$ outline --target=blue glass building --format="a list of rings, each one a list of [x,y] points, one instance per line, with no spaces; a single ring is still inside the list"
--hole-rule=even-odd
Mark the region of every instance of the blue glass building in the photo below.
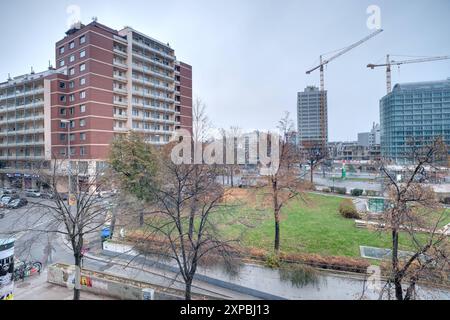
[[[400,84],[395,85],[392,92],[383,97],[380,101],[381,150],[381,154],[384,159],[391,160],[400,164],[404,164],[411,161],[411,155],[413,146],[410,142],[414,141],[415,147],[418,148],[427,144],[435,138],[441,136],[446,144],[450,146],[450,77],[446,80]]]

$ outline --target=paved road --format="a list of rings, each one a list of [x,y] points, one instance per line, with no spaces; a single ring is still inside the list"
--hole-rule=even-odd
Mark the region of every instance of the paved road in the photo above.
[[[0,220],[0,238],[11,237],[16,238],[15,249],[15,256],[21,260],[37,260],[43,262],[45,267],[49,263],[58,263],[73,264],[73,255],[69,245],[62,234],[42,231],[50,229],[55,230],[54,221],[50,215],[42,215],[42,208],[31,203],[37,199],[29,199],[30,204],[20,209],[10,210],[1,209],[5,214],[4,218]],[[90,235],[90,257],[95,259],[84,258],[84,267],[92,270],[109,273],[134,279],[175,288],[183,289],[183,282],[179,275],[154,267],[144,267],[142,263],[132,263],[128,261],[105,258],[100,255],[101,248],[100,232]],[[256,299],[255,297],[205,283],[197,280],[193,285],[193,292],[210,295],[225,299]],[[44,290],[56,287],[51,285],[43,286],[46,278],[43,273],[39,278],[41,282],[25,281],[26,290],[20,290],[15,294],[20,298],[31,297],[32,292],[40,291],[32,288],[39,287]],[[47,261],[45,249],[49,241],[54,249],[51,261]],[[60,292],[60,289],[55,289],[55,292]],[[53,294],[46,294],[51,298]]]

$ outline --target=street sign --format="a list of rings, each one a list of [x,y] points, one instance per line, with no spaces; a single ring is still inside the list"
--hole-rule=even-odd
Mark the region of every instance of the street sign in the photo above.
[[[74,194],[70,194],[68,198],[68,202],[69,206],[73,206],[76,205],[76,198]]]

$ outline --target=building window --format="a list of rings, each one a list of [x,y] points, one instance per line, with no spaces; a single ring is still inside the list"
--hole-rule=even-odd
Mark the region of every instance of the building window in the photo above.
[[[72,102],[75,100],[74,94],[70,94],[69,97],[69,101]]]
[[[64,46],[63,46],[59,48],[59,54],[63,54],[64,52]]]
[[[86,110],[86,106],[84,105],[80,105],[80,113],[84,113]]]
[[[61,81],[59,83],[59,88],[64,89],[66,85],[65,82]]]
[[[69,88],[72,88],[70,89],[74,88],[74,81],[70,81],[69,84]]]
[[[74,120],[70,120],[70,127],[71,129],[75,128],[75,121]]]
[[[62,155],[66,155],[66,148],[60,148],[59,150],[59,154]]]
[[[80,133],[80,141],[85,141],[86,139],[86,133],[82,132],[84,133]]]
[[[83,50],[81,51],[80,52],[79,57],[81,58],[85,57],[86,52],[87,51]]]
[[[73,49],[75,46],[75,45],[74,41],[73,41],[69,43],[69,49]]]
[[[80,78],[80,86],[85,85],[86,81],[85,77],[81,77],[83,78]]]
[[[75,155],[76,153],[75,147],[71,147],[70,149],[70,153],[71,155]]]
[[[70,115],[73,115],[75,110],[75,107],[70,107],[69,110]]]
[[[65,63],[64,59],[63,59],[59,61],[59,67],[63,67]]]
[[[69,58],[69,62],[74,62],[75,60],[75,55],[71,55]]]
[[[66,127],[66,123],[64,122],[60,122],[60,128],[61,128],[65,129]]]
[[[86,66],[85,65],[84,63],[80,65],[79,68],[80,72],[84,71]]]
[[[80,44],[81,44],[85,43],[86,39],[85,35],[84,34],[83,36],[81,36],[79,40],[80,40]]]
[[[65,102],[66,100],[66,96],[64,95],[60,95],[60,102]]]
[[[66,134],[60,134],[60,141],[65,141],[66,139]]]
[[[86,124],[86,120],[84,119],[80,119],[80,127],[84,127]]]
[[[59,114],[62,115],[66,115],[66,109],[64,108],[60,108],[60,110]]]
[[[84,146],[80,147],[80,155],[86,155],[86,150]]]
[[[86,98],[86,92],[85,91],[81,91],[80,94],[80,98],[82,99]]]
[[[70,68],[69,71],[69,75],[74,75],[75,73],[75,68]]]
[[[75,140],[75,134],[70,134],[69,139],[71,142]]]

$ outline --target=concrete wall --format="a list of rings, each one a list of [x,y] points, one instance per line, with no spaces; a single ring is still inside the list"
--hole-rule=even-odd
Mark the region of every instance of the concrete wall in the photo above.
[[[144,282],[136,281],[109,274],[83,269],[81,273],[81,290],[100,295],[109,296],[123,300],[142,300],[142,293],[143,289],[154,289],[154,300],[170,300],[183,299],[183,292],[179,290],[168,290],[171,292],[161,292],[168,289],[149,284]],[[63,286],[73,289],[75,270],[74,266],[62,264],[52,264],[48,269],[47,282]]]

